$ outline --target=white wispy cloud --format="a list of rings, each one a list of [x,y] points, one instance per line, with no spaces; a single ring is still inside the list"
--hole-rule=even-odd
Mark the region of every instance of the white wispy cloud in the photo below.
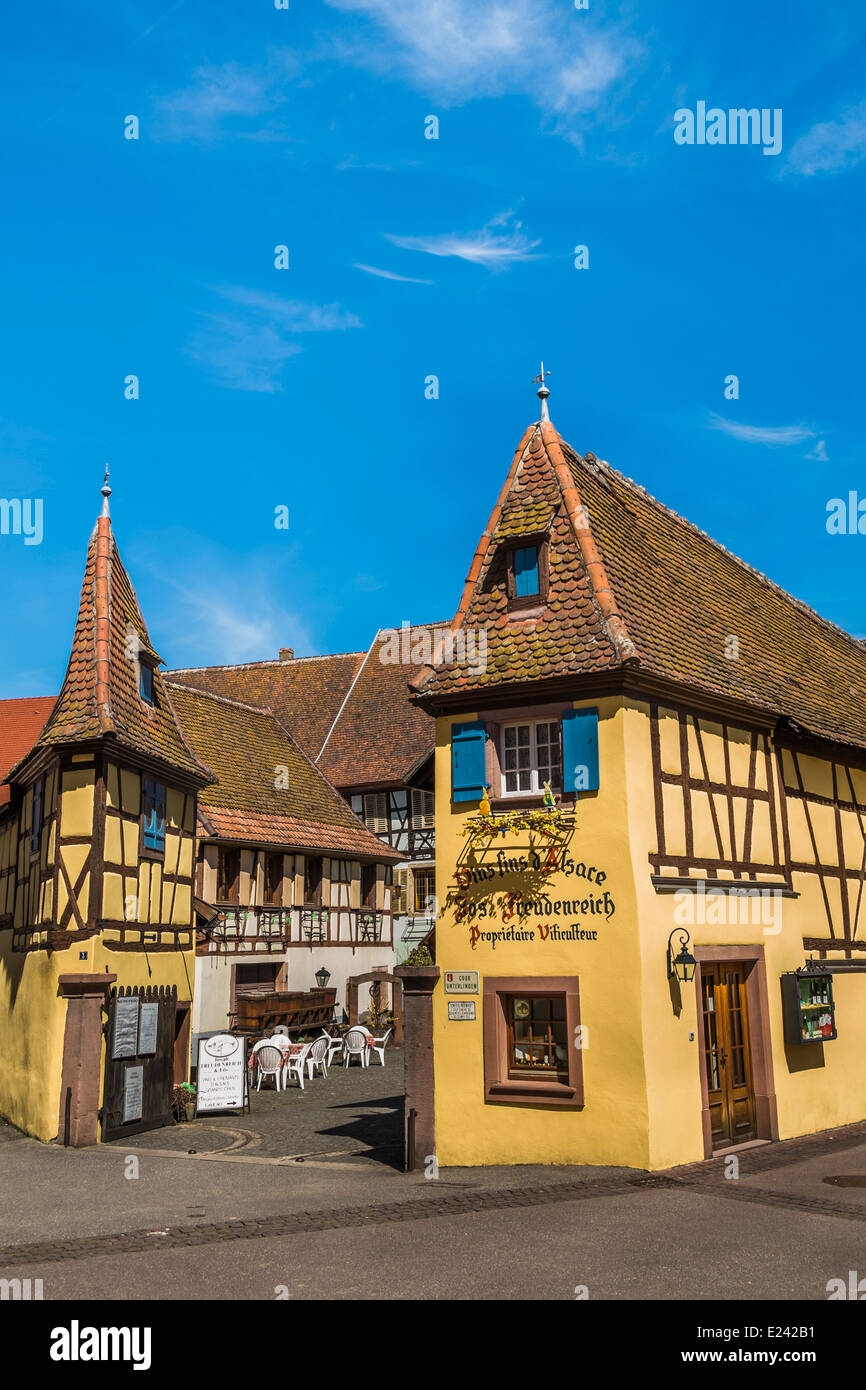
[[[740,441],[759,444],[769,447],[782,447],[798,445],[816,438],[815,431],[803,425],[796,425],[777,427],[766,427],[741,424],[724,418],[712,413],[709,418],[710,427],[720,431]]]
[[[298,339],[303,334],[342,331],[362,326],[360,318],[336,304],[318,305],[285,299],[277,295],[237,286],[222,286],[217,291],[223,299],[247,311],[243,313],[219,311],[202,315],[202,326],[187,340],[186,351],[190,357],[205,367],[216,382],[230,389],[273,394],[282,390],[281,375],[286,363],[303,349]]]
[[[530,240],[519,221],[514,220],[511,212],[498,215],[477,232],[440,234],[415,236],[385,234],[387,239],[399,248],[421,252],[439,257],[454,257],[493,269],[506,268],[514,263],[538,259],[533,253],[541,240]]]
[[[817,124],[798,139],[791,148],[786,168],[805,177],[823,173],[837,173],[852,167],[866,158],[866,101],[843,112],[837,119]]]
[[[180,528],[173,529],[139,538],[131,550],[137,572],[152,575],[154,591],[148,605],[154,638],[170,666],[228,663],[273,658],[288,641],[298,651],[314,647],[303,615],[287,607],[276,595],[291,589],[291,559],[275,560],[272,553],[233,554],[209,537]],[[170,574],[155,562],[153,556],[169,552],[176,558]],[[255,603],[251,605],[243,596],[255,593]]]
[[[401,275],[384,269],[375,267],[360,263],[353,263],[355,268],[377,277],[396,282],[429,285],[433,283],[431,280]]]
[[[244,67],[233,61],[219,65],[207,64],[194,70],[187,85],[155,99],[156,135],[161,138],[173,140],[188,139],[207,142],[222,136],[228,127],[247,138],[265,140],[285,139],[287,135],[274,125],[273,113],[286,99],[286,77],[296,68],[296,61],[289,53],[273,51],[268,64],[258,67]],[[263,127],[258,126],[262,117],[268,117]]]
[[[342,60],[386,76],[406,80],[435,101],[450,103],[477,97],[523,94],[540,110],[567,126],[573,117],[599,105],[639,58],[643,48],[623,25],[601,22],[561,0],[325,0],[331,8],[368,19],[370,32],[353,32],[351,39],[334,41]]]

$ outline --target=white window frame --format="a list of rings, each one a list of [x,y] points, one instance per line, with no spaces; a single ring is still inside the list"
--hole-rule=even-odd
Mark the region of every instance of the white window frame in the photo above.
[[[562,792],[562,743],[561,720],[554,718],[535,720],[524,719],[500,725],[500,763],[501,781],[500,794],[502,798],[516,798],[543,794],[546,776],[539,773],[538,758],[537,729],[541,726],[555,725],[558,729],[559,741],[559,762],[560,768],[558,782],[551,781],[551,791]],[[511,790],[506,789],[508,773],[525,770],[506,768],[506,731],[520,728],[530,728],[530,787]]]

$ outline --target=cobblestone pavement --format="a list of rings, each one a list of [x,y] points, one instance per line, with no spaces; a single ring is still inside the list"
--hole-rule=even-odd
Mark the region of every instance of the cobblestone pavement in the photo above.
[[[349,1155],[399,1168],[403,1165],[403,1049],[386,1048],[384,1068],[378,1061],[365,1068],[355,1064],[332,1067],[327,1077],[317,1073],[312,1081],[306,1080],[303,1092],[294,1081],[286,1091],[276,1092],[269,1078],[261,1091],[250,1092],[250,1113],[205,1117],[116,1140],[106,1147],[185,1153],[194,1148],[198,1154],[228,1152],[268,1158],[315,1155]]]

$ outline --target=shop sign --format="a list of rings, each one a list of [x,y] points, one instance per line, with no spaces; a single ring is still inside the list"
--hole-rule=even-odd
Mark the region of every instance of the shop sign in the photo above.
[[[196,1115],[221,1111],[242,1110],[246,1102],[247,1072],[245,1039],[227,1034],[219,1034],[199,1041],[196,1089]]]
[[[444,979],[444,993],[449,994],[477,994],[479,990],[479,971],[453,971],[445,972]]]
[[[469,1001],[448,1000],[448,1017],[449,1021],[475,1021],[476,1017],[476,1004],[475,1000]]]
[[[527,854],[510,853],[501,849],[484,863],[462,864],[455,869],[454,882],[457,887],[447,894],[446,907],[453,909],[455,925],[466,924],[470,949],[474,951],[479,944],[493,947],[519,942],[541,947],[546,943],[597,942],[600,929],[611,922],[617,910],[613,894],[606,886],[608,873],[593,864],[577,860],[566,851],[552,847],[543,859],[535,850]],[[566,880],[553,888],[552,874]]]

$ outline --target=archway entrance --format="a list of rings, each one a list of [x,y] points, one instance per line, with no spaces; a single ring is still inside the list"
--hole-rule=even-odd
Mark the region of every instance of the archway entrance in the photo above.
[[[358,1024],[358,988],[363,983],[378,984],[380,991],[383,984],[391,985],[391,1011],[394,1017],[394,1032],[392,1041],[395,1046],[401,1046],[403,1042],[403,1004],[401,979],[384,971],[375,970],[364,974],[348,978],[346,982],[346,1005],[350,1025]],[[379,999],[379,1009],[384,1008],[384,1000]]]

